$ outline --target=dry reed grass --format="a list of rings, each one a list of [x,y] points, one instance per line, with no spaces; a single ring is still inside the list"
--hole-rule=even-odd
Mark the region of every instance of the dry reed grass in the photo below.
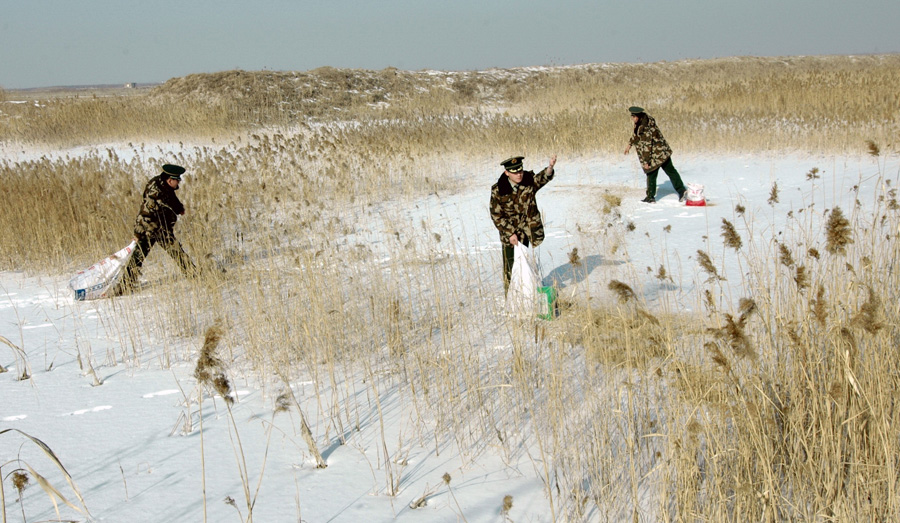
[[[306,72],[259,72],[231,71],[174,78],[144,94],[112,97],[52,98],[37,104],[8,105],[0,119],[0,141],[71,144],[195,137],[223,139],[261,128],[290,128],[300,121],[347,121],[364,129],[389,121],[382,145],[398,144],[395,132],[429,150],[439,143],[444,150],[481,152],[511,149],[531,150],[549,144],[560,153],[594,150],[617,153],[622,140],[622,109],[639,101],[665,122],[666,135],[678,142],[680,151],[813,150],[848,151],[866,140],[888,144],[894,137],[900,103],[895,88],[900,78],[900,56],[892,55],[842,57],[741,58],[645,64],[598,64],[540,69],[518,69],[469,72],[411,72],[389,69],[378,71],[323,68]]]

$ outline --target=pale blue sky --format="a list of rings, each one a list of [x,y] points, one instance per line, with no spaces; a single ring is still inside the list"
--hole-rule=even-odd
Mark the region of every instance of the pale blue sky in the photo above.
[[[609,62],[644,62],[743,55],[763,56],[885,53],[900,52],[900,0],[643,0],[518,0],[292,0],[0,0],[0,86],[8,89],[47,86],[162,82],[185,74],[236,69],[306,70],[327,65],[336,67],[465,70],[504,67]]]

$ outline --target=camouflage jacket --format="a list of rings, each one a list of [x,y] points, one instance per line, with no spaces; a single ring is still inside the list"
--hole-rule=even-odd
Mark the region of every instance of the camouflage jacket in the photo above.
[[[527,235],[532,246],[538,246],[544,240],[544,233],[541,215],[536,203],[536,192],[553,179],[555,172],[545,169],[536,174],[532,171],[525,171],[521,183],[514,187],[505,173],[501,175],[497,183],[492,186],[491,192],[490,211],[493,222],[499,232],[501,243],[510,246],[509,237],[515,233],[520,239]]]
[[[138,236],[171,235],[179,214],[184,214],[185,209],[175,193],[175,190],[166,183],[167,176],[161,174],[151,179],[147,184],[143,193],[143,198],[140,210],[135,223],[134,233]]]
[[[658,168],[671,156],[672,150],[668,144],[657,126],[654,118],[648,115],[645,121],[640,121],[629,143],[634,146],[642,167],[645,163],[651,167],[648,169],[644,168],[645,173]]]

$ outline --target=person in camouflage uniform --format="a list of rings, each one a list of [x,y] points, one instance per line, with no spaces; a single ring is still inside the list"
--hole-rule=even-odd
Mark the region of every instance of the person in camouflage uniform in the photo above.
[[[679,202],[684,202],[686,195],[686,190],[683,182],[671,159],[672,150],[659,129],[654,118],[646,114],[642,107],[633,106],[629,108],[634,126],[633,133],[625,150],[625,155],[634,146],[645,174],[647,183],[646,196],[641,202],[654,203],[656,193],[658,172],[661,167],[669,178],[679,197]]]
[[[499,233],[502,246],[504,286],[508,291],[515,245],[521,242],[525,246],[539,246],[544,238],[542,218],[536,202],[536,192],[554,178],[554,166],[557,160],[555,155],[549,160],[549,166],[536,174],[532,171],[523,171],[523,156],[515,156],[500,163],[505,169],[491,189],[490,211],[493,222]]]
[[[175,193],[178,189],[185,170],[182,166],[167,164],[162,167],[162,173],[149,180],[144,189],[141,207],[135,222],[134,233],[137,242],[137,246],[126,266],[123,281],[113,290],[112,295],[120,295],[133,289],[139,279],[144,259],[154,245],[158,242],[178,265],[186,276],[191,277],[197,274],[196,267],[191,260],[174,234],[174,227],[179,215],[185,214],[185,209]]]

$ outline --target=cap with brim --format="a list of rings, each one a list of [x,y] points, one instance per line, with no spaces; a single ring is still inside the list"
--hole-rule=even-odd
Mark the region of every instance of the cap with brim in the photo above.
[[[515,156],[501,162],[501,166],[502,165],[506,171],[515,173],[520,171],[523,169],[523,165],[522,161],[524,158],[524,156]]]
[[[645,112],[643,108],[638,106],[632,106],[628,109],[630,113],[634,114],[638,114],[643,113]]]
[[[187,172],[185,168],[177,165],[169,164],[165,164],[162,168],[163,174],[167,175],[170,178],[175,179],[181,181],[181,175]]]

